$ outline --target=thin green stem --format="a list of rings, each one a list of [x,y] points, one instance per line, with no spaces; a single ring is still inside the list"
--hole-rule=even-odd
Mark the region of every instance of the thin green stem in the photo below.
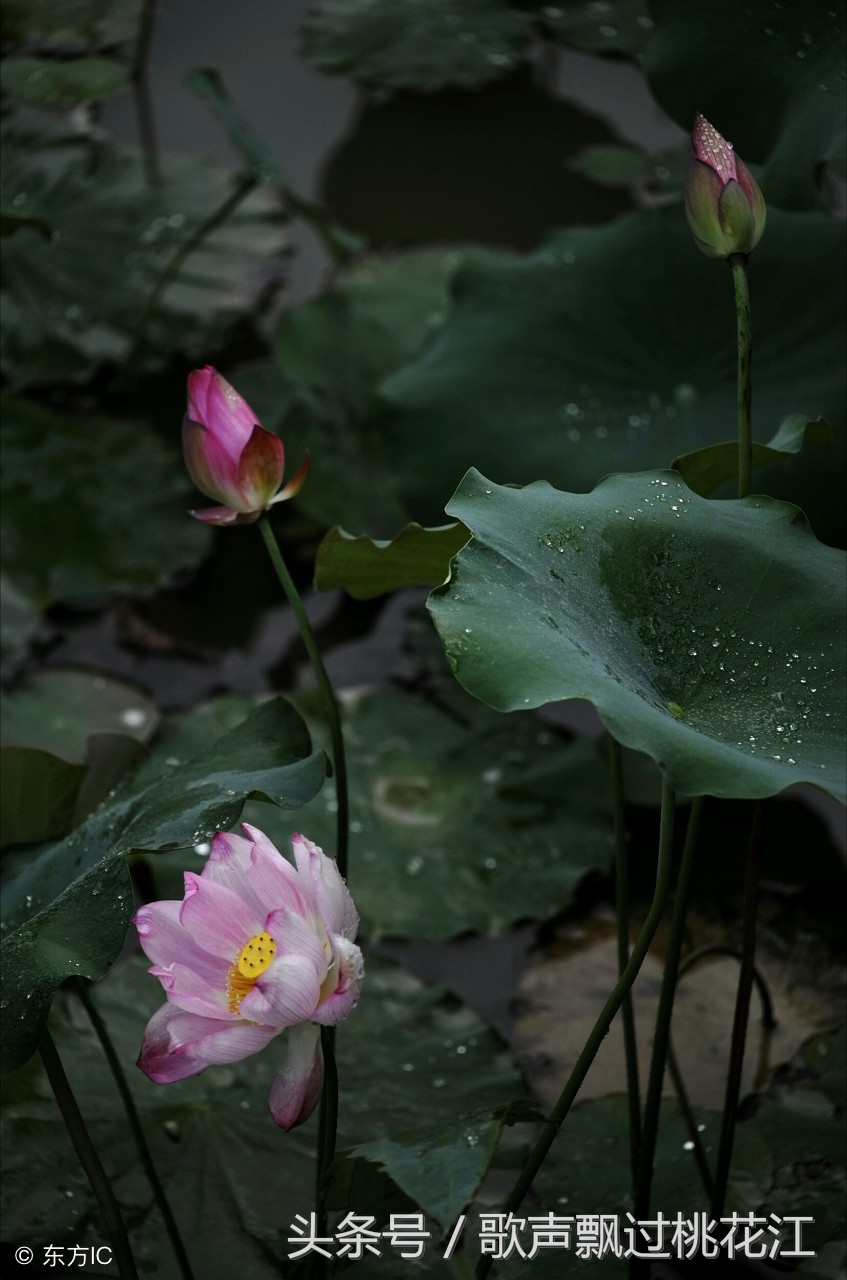
[[[341,875],[346,878],[349,822],[349,809],[345,749],[339,707],[307,615],[296,587],[290,575],[270,525],[267,513],[263,513],[258,524],[272,563],[295,617],[322,696],[331,738],[337,806],[336,821],[336,859]]]
[[[124,366],[120,381],[127,382],[134,376],[141,356],[149,327],[154,317],[161,298],[187,259],[217,227],[224,223],[237,207],[256,186],[259,181],[254,174],[240,177],[232,191],[226,198],[177,248],[158,276],[141,312]]]
[[[93,1144],[63,1067],[54,1042],[49,1032],[45,1030],[40,1046],[40,1054],[48,1079],[82,1167],[88,1179],[101,1211],[121,1280],[137,1280],[137,1273],[126,1230],[111,1184]]]
[[[668,1042],[668,1067],[684,1122],[692,1145],[692,1150],[706,1197],[711,1202],[714,1192],[714,1182],[708,1162],[700,1130],[697,1124],[671,1040]],[[741,952],[736,948],[720,944],[711,944],[698,948],[690,953],[679,966],[677,985],[689,970],[702,960],[711,956],[725,955],[741,961]],[[771,996],[764,978],[758,968],[754,968],[753,978],[762,1006],[762,1024],[765,1031],[763,1042],[764,1053],[771,1033],[777,1024],[774,1016]]]
[[[335,1156],[338,1112],[338,1079],[335,1054],[335,1028],[321,1026],[321,1044],[324,1061],[324,1079],[319,1116],[315,1197],[316,1205],[316,1234],[324,1237],[327,1233],[328,1207],[327,1203],[330,1187],[330,1173]],[[321,1253],[313,1253],[309,1259],[306,1271],[306,1280],[319,1280],[327,1274],[327,1260]]]
[[[615,853],[615,892],[616,898],[618,973],[622,975],[629,961],[629,897],[622,753],[619,743],[610,734],[609,749]],[[641,1141],[641,1124],[640,1091],[634,1011],[631,990],[625,994],[621,1010],[622,1014],[628,1101],[631,1169],[633,1190],[637,1184],[638,1157]]]
[[[648,1218],[665,1067],[670,1037],[670,1026],[691,885],[703,798],[695,797],[692,804],[673,902],[673,908],[655,1029],[645,1105],[635,1207],[636,1220]]]
[[[733,1147],[750,1005],[755,969],[755,957],[760,835],[763,803],[759,800],[755,806],[746,863],[740,972],[735,1007],[727,1082],[715,1174],[715,1184],[710,1215],[717,1220],[724,1212]]]
[[[338,1111],[338,1080],[335,1053],[335,1027],[321,1027],[321,1041],[325,1065],[325,1108],[324,1131],[321,1149],[320,1165],[323,1172],[325,1183],[321,1191],[321,1198],[325,1201],[329,1189],[327,1182],[329,1174],[335,1155],[335,1149]]]
[[[700,1130],[692,1108],[671,1040],[669,1040],[667,1057],[669,1074],[671,1078],[680,1110],[692,1145],[692,1152],[705,1195],[710,1203],[714,1190],[714,1184]]]
[[[578,1093],[603,1040],[627,993],[634,983],[664,913],[671,885],[674,808],[674,793],[668,782],[663,780],[657,875],[653,901],[641,930],[633,946],[628,963],[602,1009],[556,1104],[541,1130],[523,1169],[505,1202],[504,1210],[509,1213],[518,1208],[542,1165]],[[479,1259],[476,1271],[478,1280],[488,1275],[493,1259],[490,1254]]]
[[[144,0],[140,18],[131,70],[131,77],[138,132],[148,186],[157,186],[161,180],[154,116],[148,78],[148,69],[158,0]]]
[[[751,357],[752,353],[749,292],[746,267],[748,258],[742,254],[734,254],[729,259],[733,276],[737,322],[738,363],[737,368],[738,469],[738,498],[749,496],[751,489],[752,463],[751,396]]]
[[[330,731],[336,792],[336,860],[340,874],[346,878],[349,830],[349,801],[344,741],[339,707],[306,612],[270,525],[268,515],[265,511],[259,519],[259,528],[275,571],[294,614],[322,696]],[[338,1107],[338,1080],[335,1053],[335,1033],[333,1028],[321,1028],[321,1039],[324,1061],[324,1078],[319,1115],[318,1159],[316,1193],[316,1214],[320,1234],[327,1221],[327,1199],[330,1171],[335,1155]]]
[[[85,983],[77,978],[72,984],[93,1026],[111,1071],[123,1103],[130,1129],[143,1167],[162,1217],[175,1254],[180,1273],[185,1280],[193,1280],[193,1273],[171,1208],[155,1167],[144,1133],[138,1113],[122,1067],[105,1025]]]

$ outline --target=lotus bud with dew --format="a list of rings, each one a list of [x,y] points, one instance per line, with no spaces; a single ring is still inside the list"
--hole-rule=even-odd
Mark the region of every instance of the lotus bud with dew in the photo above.
[[[685,185],[685,205],[688,222],[697,245],[708,256],[725,259],[735,254],[749,255],[761,238],[766,218],[766,205],[759,186],[733,148],[702,115],[697,115],[692,133],[691,148]]]

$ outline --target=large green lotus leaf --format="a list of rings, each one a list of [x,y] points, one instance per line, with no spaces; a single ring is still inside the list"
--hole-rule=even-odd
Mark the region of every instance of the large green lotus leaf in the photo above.
[[[844,554],[817,543],[799,509],[763,496],[733,502],[700,499],[673,471],[609,476],[590,495],[565,494],[540,481],[523,489],[500,488],[472,469],[447,509],[470,528],[474,538],[453,562],[451,581],[431,594],[429,606],[458,679],[471,692],[500,710],[521,709],[571,697],[592,700],[611,733],[622,743],[654,758],[679,792],[753,798],[774,794],[793,784],[808,781],[842,800],[845,795],[843,721],[845,695]]]
[[[323,753],[312,752],[308,732],[298,713],[285,701],[275,700],[260,706],[245,722],[182,765],[153,757],[141,764],[85,822],[61,843],[4,858],[2,1015],[4,1070],[23,1064],[37,1046],[55,990],[68,976],[102,977],[123,946],[133,905],[125,856],[133,851],[190,846],[235,823],[248,797],[255,796],[286,808],[298,808],[321,788],[325,770]]]
[[[148,186],[139,149],[96,142],[63,126],[38,127],[13,119],[5,127],[2,208],[48,221],[54,233],[47,243],[35,229],[23,228],[2,241],[4,333],[1,351],[3,372],[18,386],[84,380],[102,363],[119,363],[128,355],[143,309],[161,273],[177,251],[233,193],[233,172],[199,159],[165,154],[161,158],[162,182]],[[278,256],[283,246],[282,217],[272,192],[254,191],[191,252],[162,294],[137,357],[144,367],[160,367],[178,351],[197,361],[207,357],[237,319],[254,310],[266,286],[279,278]]]
[[[323,70],[345,74],[359,82],[380,88],[431,91],[453,86],[469,88],[482,85],[507,73],[519,61],[529,33],[527,17],[501,0],[430,0],[423,6],[416,0],[319,0],[310,10],[302,29],[304,53]]]
[[[575,745],[530,715],[505,720],[460,695],[446,698],[440,706],[395,689],[362,694],[344,703],[344,718],[351,800],[350,882],[367,936],[405,936],[420,939],[445,939],[467,931],[498,933],[520,919],[546,918],[569,906],[583,877],[608,865],[612,851],[606,768],[589,744]],[[330,781],[322,794],[297,814],[296,825],[270,809],[249,817],[284,849],[298,828],[330,852],[335,845],[335,791]],[[326,739],[322,725],[312,723],[316,742]]]
[[[38,605],[151,590],[168,582],[178,571],[198,562],[209,545],[209,534],[185,514],[192,491],[178,458],[146,428],[103,418],[58,414],[21,398],[3,398],[1,435],[4,461],[2,481],[2,562],[4,574],[29,600]]]
[[[452,305],[445,322],[419,357],[386,379],[381,389],[389,410],[379,428],[384,457],[412,517],[426,524],[438,523],[445,486],[473,465],[502,482],[527,483],[542,476],[562,488],[587,490],[607,472],[669,465],[677,455],[733,437],[736,431],[736,368],[734,307],[728,270],[696,251],[680,207],[635,213],[605,227],[563,231],[533,254],[467,262],[454,279]],[[843,421],[844,249],[840,227],[823,216],[772,211],[765,236],[750,261],[754,340],[754,430],[766,440],[798,405],[833,422]],[[837,477],[844,441],[834,452],[809,449],[757,480],[766,490],[805,505],[824,540],[836,539],[843,527],[843,504]]]
[[[688,131],[697,112],[704,114],[733,145],[746,162],[765,165],[762,182],[767,201],[789,208],[814,208],[820,203],[821,167],[843,153],[845,134],[843,99],[846,24],[843,5],[809,5],[797,0],[777,4],[764,0],[741,5],[732,0],[691,0],[683,6],[672,0],[650,0],[649,7],[655,26],[644,52],[643,64],[651,89],[663,108]]]
[[[64,53],[108,47],[131,39],[135,36],[143,0],[3,0],[2,11],[5,38],[10,44],[49,49]]]
[[[295,1213],[307,1218],[312,1210],[317,1115],[301,1129],[286,1135],[273,1124],[267,1109],[267,1092],[284,1052],[281,1038],[247,1061],[211,1068],[198,1077],[167,1086],[155,1086],[134,1067],[146,1021],[162,1002],[161,985],[146,972],[146,961],[135,957],[120,965],[92,992],[128,1077],[151,1149],[197,1276],[250,1274],[261,1279],[302,1276],[302,1268],[286,1261]],[[495,1035],[466,1008],[437,988],[423,987],[400,968],[367,955],[365,984],[357,1011],[338,1029],[337,1048],[342,1094],[339,1134],[340,1148],[405,1131],[425,1117],[431,1125],[467,1138],[481,1132],[481,1111],[500,1108],[504,1099],[524,1097],[523,1083]],[[4,1240],[35,1242],[39,1231],[51,1242],[97,1243],[99,1219],[39,1063],[35,1060],[4,1081]],[[115,1088],[91,1028],[74,998],[56,1001],[50,1026],[79,1103],[127,1218],[140,1271],[152,1279],[171,1280],[176,1272],[171,1250],[143,1177]],[[387,1280],[408,1267],[386,1243],[380,1270]],[[356,1213],[379,1213],[381,1205],[354,1201],[342,1207]],[[476,1128],[462,1117],[476,1116]]]

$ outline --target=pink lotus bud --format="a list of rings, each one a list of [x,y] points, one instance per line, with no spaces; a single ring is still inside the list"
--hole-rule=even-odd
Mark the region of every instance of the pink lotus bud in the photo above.
[[[760,189],[745,165],[736,155],[731,144],[726,141],[703,116],[698,114],[692,131],[691,148],[685,187],[685,206],[689,225],[699,248],[708,256],[725,259],[734,254],[749,254],[761,238],[766,218],[766,206]]]
[[[284,447],[281,438],[261,426],[247,403],[213,367],[208,366],[189,374],[187,411],[183,423],[182,439],[184,459],[192,480],[200,491],[225,505],[191,512],[194,517],[207,523],[226,524],[254,522],[269,505],[292,498],[303,485],[308,469],[308,454],[290,482],[280,490],[284,472]]]
[[[292,837],[293,861],[283,857],[264,833],[243,823],[244,837],[218,832],[200,876],[186,871],[184,900],[158,901],[140,907],[134,919],[142,947],[164,989],[166,1001],[151,1018],[145,1031],[138,1066],[154,1083],[165,1084],[199,1074],[211,1065],[234,1062],[255,1054],[281,1034],[286,1048],[270,1089],[269,1106],[275,1122],[287,1131],[307,1120],[321,1093],[324,1067],[319,1037],[320,1026],[335,1026],[355,1009],[364,976],[363,956],[355,941],[359,916],[335,863],[303,835]]]

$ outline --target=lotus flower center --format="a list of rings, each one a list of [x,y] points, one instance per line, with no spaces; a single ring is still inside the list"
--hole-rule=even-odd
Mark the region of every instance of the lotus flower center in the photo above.
[[[238,1013],[241,1002],[253,988],[258,977],[270,967],[276,953],[276,942],[268,933],[262,932],[252,937],[240,951],[229,971],[227,984],[228,1006],[232,1013]]]

